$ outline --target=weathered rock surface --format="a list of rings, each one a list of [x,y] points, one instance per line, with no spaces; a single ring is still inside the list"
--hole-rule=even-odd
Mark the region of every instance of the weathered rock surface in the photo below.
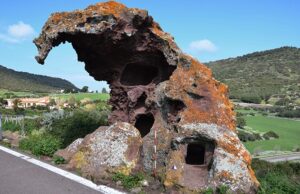
[[[78,138],[80,139],[77,139],[73,142],[66,148],[61,150],[59,150],[53,155],[58,156],[64,158],[66,162],[70,162],[69,161],[74,154],[78,151],[81,144],[83,140],[83,138]]]
[[[83,140],[79,139],[74,142],[64,150],[60,150],[55,154],[61,156],[69,161],[67,168],[80,170],[84,176],[93,177],[93,179],[100,178],[108,172],[114,172],[116,171],[128,174],[136,167],[140,154],[140,148],[142,144],[142,139],[138,130],[129,123],[118,122],[108,127],[101,127],[94,132],[86,136]]]
[[[7,131],[3,131],[3,140],[8,143],[11,144],[12,147],[19,147],[19,143],[22,137],[19,133],[18,131],[14,132],[13,132],[6,130]]]
[[[188,190],[202,190],[208,187],[216,188],[226,183],[233,192],[255,193],[259,184],[251,168],[251,156],[238,139],[235,129],[235,117],[232,105],[228,98],[227,86],[215,80],[212,76],[211,70],[190,56],[183,53],[177,46],[172,36],[164,32],[148,13],[144,10],[128,8],[116,1],[95,4],[81,11],[55,13],[48,19],[39,37],[34,40],[40,54],[36,58],[39,63],[43,64],[45,59],[52,48],[64,42],[70,42],[77,53],[79,61],[84,61],[86,70],[97,80],[104,80],[110,83],[112,112],[109,119],[111,124],[120,121],[130,123],[138,129],[142,138],[141,153],[131,160],[138,161],[145,171],[153,172],[164,179],[164,185],[170,188],[175,185],[179,185]],[[100,143],[110,145],[112,140],[109,135],[115,127],[103,128],[107,138],[95,139],[91,141],[84,140],[86,147]],[[99,165],[103,159],[102,154],[90,160],[92,165]],[[106,159],[111,160],[118,151],[116,150],[106,154]],[[75,158],[79,158],[83,155],[78,154]],[[134,127],[130,128],[135,131]]]

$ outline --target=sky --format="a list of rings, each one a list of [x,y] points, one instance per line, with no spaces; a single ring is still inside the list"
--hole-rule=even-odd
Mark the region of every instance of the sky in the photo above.
[[[160,24],[164,31],[171,33],[180,48],[185,52],[194,56],[201,62],[205,62],[238,56],[253,52],[276,48],[283,46],[291,46],[300,47],[300,0],[295,0],[119,0],[128,7],[134,7],[148,10],[150,15]],[[37,50],[32,40],[38,36],[45,22],[52,12],[69,11],[77,9],[84,9],[89,5],[102,1],[88,0],[11,0],[1,2],[0,13],[0,64],[15,70],[63,78],[70,81],[80,88],[86,85],[92,90],[97,90],[101,91],[102,87],[108,87],[105,82],[98,82],[88,75],[84,68],[84,64],[77,62],[77,56],[71,45],[67,43],[53,49],[46,60],[44,66],[40,65],[34,60]]]

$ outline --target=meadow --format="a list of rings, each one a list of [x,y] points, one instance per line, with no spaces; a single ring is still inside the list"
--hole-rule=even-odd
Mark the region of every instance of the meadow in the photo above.
[[[286,150],[291,151],[295,149],[300,147],[300,120],[295,120],[283,118],[267,116],[264,116],[260,114],[255,114],[255,116],[251,116],[249,115],[245,116],[247,126],[249,126],[255,130],[261,132],[266,132],[271,130],[279,135],[279,139],[276,139],[260,141],[248,142],[244,143],[247,149],[252,153],[257,151],[274,150],[280,150],[284,151]]]
[[[102,100],[107,101],[109,98],[109,94],[105,93],[73,93],[69,94],[51,94],[50,97],[55,98],[59,98],[64,100],[68,100],[70,97],[75,96],[73,97],[77,100],[81,100],[85,98],[88,98],[92,100]]]
[[[25,92],[11,91],[4,89],[0,89],[0,97],[1,97],[5,98],[7,93],[13,93],[13,95],[19,97],[30,96],[34,96],[36,95],[31,92]]]

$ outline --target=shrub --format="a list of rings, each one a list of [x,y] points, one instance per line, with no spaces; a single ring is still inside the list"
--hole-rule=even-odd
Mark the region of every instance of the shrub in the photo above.
[[[61,144],[60,140],[48,134],[43,134],[41,135],[31,135],[21,140],[19,145],[20,149],[31,151],[32,153],[33,154],[37,156],[42,156],[43,155],[52,157],[55,152],[60,148]]]
[[[53,158],[53,162],[57,165],[61,164],[65,164],[66,162],[64,158],[60,156],[54,156]]]
[[[64,148],[77,139],[85,137],[87,134],[91,133],[95,130],[100,126],[107,125],[107,120],[108,116],[107,113],[95,111],[89,112],[81,110],[79,110],[74,112],[72,116],[66,117],[56,120],[53,121],[51,129],[49,133],[57,137],[62,140],[62,144]]]
[[[265,133],[264,132],[263,137],[268,140],[272,138],[279,138],[279,135],[277,134],[273,131],[269,131]]]
[[[112,179],[114,182],[121,181],[123,187],[127,189],[130,189],[141,186],[141,181],[144,180],[144,175],[141,173],[136,174],[132,175],[125,175],[121,173],[115,173],[112,177]]]
[[[209,188],[205,190],[201,193],[206,194],[214,194],[214,190],[211,188]]]
[[[300,163],[291,163],[287,162],[274,164],[275,163],[270,163],[256,159],[255,158],[252,162],[252,166],[259,181],[261,185],[260,190],[259,188],[259,193],[263,194],[276,193],[300,193]]]
[[[287,109],[284,109],[282,110],[276,115],[281,117],[296,118],[300,118],[300,109],[291,110]]]
[[[220,194],[227,194],[229,191],[229,187],[226,185],[220,185],[222,186],[218,187],[217,192]]]
[[[36,119],[25,119],[24,122],[24,130],[25,134],[30,134],[31,132],[31,131],[39,129],[41,126],[38,120]],[[21,131],[22,127],[22,123],[11,122],[9,121],[10,122],[5,122],[3,125],[3,129],[8,130],[13,132],[17,131]],[[19,122],[23,122],[22,120]]]
[[[243,114],[239,112],[238,111],[236,117],[237,123],[237,127],[242,128],[243,129],[246,125],[246,121],[243,117]]]
[[[243,96],[242,98],[241,96],[241,101],[247,103],[251,103],[260,104],[260,103],[262,100],[260,97],[256,96]]]
[[[243,130],[238,130],[238,136],[240,140],[244,142],[251,141],[261,140],[262,139],[260,135],[257,133],[253,133]]]

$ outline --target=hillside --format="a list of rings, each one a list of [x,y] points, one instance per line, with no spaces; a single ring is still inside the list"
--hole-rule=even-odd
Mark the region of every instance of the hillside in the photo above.
[[[48,92],[55,91],[63,89],[77,89],[73,84],[66,80],[58,78],[55,78],[47,76],[38,75],[22,72],[20,72],[12,70],[0,65],[0,89],[5,89],[13,91],[21,91],[42,92]]]
[[[210,67],[217,79],[229,85],[231,98],[252,97],[259,97],[268,100],[271,96],[274,98],[294,98],[291,100],[299,100],[300,96],[300,49],[293,47],[283,47],[260,52],[256,52],[239,57],[226,59],[207,63],[206,65]]]

